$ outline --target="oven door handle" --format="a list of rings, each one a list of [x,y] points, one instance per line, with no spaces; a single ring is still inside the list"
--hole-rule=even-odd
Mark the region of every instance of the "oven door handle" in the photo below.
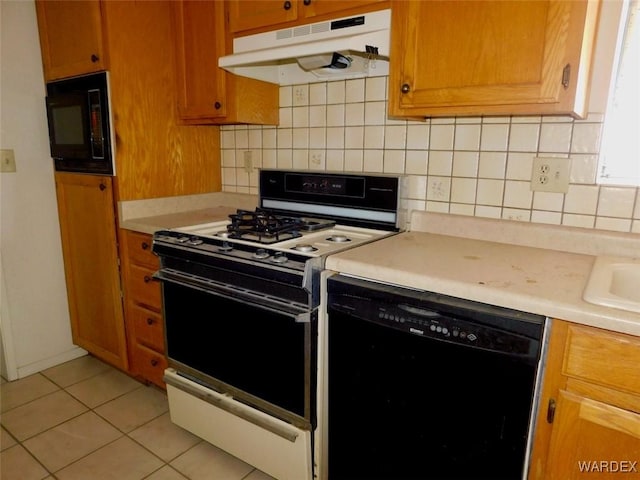
[[[309,323],[316,314],[317,309],[311,309],[305,306],[288,302],[237,287],[191,275],[186,274],[172,269],[165,268],[158,271],[153,274],[153,278],[162,282],[166,282],[188,288],[196,289],[205,293],[239,302],[247,303],[257,308],[293,318],[296,322],[305,323]]]

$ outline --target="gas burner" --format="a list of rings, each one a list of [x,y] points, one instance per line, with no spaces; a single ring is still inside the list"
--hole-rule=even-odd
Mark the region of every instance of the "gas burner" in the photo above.
[[[319,250],[315,247],[309,244],[298,244],[291,249],[302,252],[311,252]]]
[[[255,211],[238,210],[236,214],[229,215],[231,222],[227,227],[228,234],[228,238],[248,240],[252,242],[269,244],[302,236],[299,231],[303,223],[299,217],[289,217],[277,215],[267,210],[259,209]]]
[[[346,235],[338,234],[334,234],[326,239],[327,241],[339,243],[343,243],[351,241]]]

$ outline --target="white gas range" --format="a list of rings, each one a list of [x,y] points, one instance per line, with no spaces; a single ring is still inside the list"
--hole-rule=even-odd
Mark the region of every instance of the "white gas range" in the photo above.
[[[254,211],[239,210],[225,221],[155,232],[152,250],[160,257],[160,269],[154,276],[162,283],[166,346],[169,367],[165,372],[171,417],[173,422],[278,479],[311,480],[314,476],[314,436],[317,430],[318,386],[318,342],[321,278],[326,259],[329,255],[392,235],[402,230],[404,217],[400,208],[402,178],[393,176],[261,170],[260,175],[260,206]]]

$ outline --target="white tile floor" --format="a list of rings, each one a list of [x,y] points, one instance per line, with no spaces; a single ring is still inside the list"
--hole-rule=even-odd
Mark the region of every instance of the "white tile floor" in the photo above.
[[[273,480],[271,477],[175,425],[170,420],[166,393],[157,387],[145,385],[91,356],[85,356],[13,382],[2,379],[0,387],[0,479],[5,480],[100,480],[104,479],[125,480]]]

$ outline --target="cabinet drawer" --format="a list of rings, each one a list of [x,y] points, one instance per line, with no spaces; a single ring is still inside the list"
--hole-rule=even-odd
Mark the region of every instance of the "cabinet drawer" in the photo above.
[[[131,231],[127,231],[127,236],[128,254],[131,262],[145,265],[150,268],[157,269],[159,265],[159,258],[153,253],[151,248],[152,244],[152,237],[147,234]]]
[[[128,318],[133,326],[135,341],[143,344],[159,352],[164,352],[165,348],[164,341],[164,329],[162,317],[159,313],[152,311],[135,304],[129,304]]]
[[[640,394],[640,377],[637,373],[640,362],[640,339],[632,336],[599,330],[588,329],[577,326],[571,326],[568,330],[566,352],[563,365],[563,373],[568,376],[583,379],[601,385],[636,394]]]
[[[151,277],[156,270],[130,263],[128,276],[130,300],[135,303],[141,304],[158,312],[161,310],[161,290],[160,283]]]
[[[132,349],[131,368],[133,373],[163,388],[167,388],[163,380],[164,371],[167,367],[168,363],[164,355],[159,353],[140,344],[136,344]]]

